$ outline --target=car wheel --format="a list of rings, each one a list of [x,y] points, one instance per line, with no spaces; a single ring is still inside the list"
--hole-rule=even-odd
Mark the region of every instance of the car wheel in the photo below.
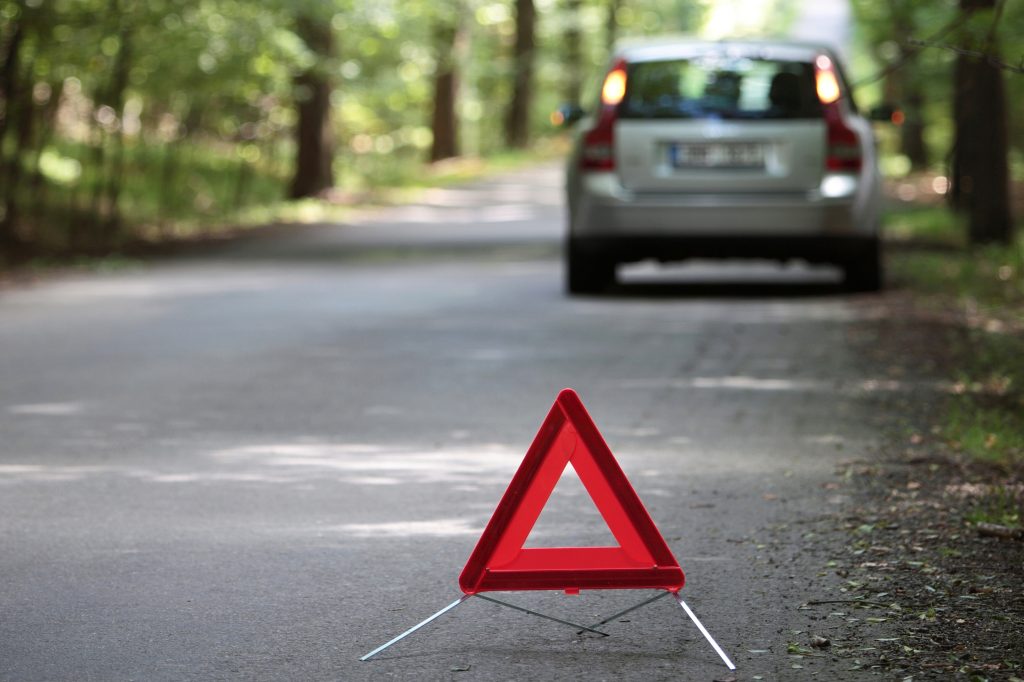
[[[844,265],[845,278],[844,283],[847,290],[855,292],[872,292],[879,291],[882,287],[883,272],[881,256],[878,242],[875,240],[867,253],[856,260],[849,262]]]
[[[567,246],[565,252],[565,265],[566,289],[569,294],[583,294],[600,292],[615,282],[615,262],[602,255],[589,250],[585,251],[573,246],[571,242]]]

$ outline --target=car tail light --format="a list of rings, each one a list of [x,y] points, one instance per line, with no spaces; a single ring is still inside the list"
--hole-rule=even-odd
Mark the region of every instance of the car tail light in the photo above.
[[[582,169],[610,171],[615,169],[614,130],[618,107],[625,95],[627,76],[625,60],[619,60],[608,73],[602,85],[600,107],[594,127],[583,135],[581,165]]]
[[[856,132],[846,125],[843,114],[842,96],[836,71],[832,61],[827,55],[819,55],[815,61],[815,79],[817,95],[823,107],[827,130],[827,146],[825,164],[827,170],[836,171],[859,171],[862,164],[862,158],[859,138]]]
[[[827,170],[844,171],[860,171],[862,163],[862,158],[859,138],[856,132],[847,127],[837,107],[826,108],[827,139],[826,164]]]

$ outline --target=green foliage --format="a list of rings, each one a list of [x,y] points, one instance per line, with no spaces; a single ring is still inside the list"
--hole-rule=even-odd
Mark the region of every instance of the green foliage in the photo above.
[[[980,499],[975,502],[974,506],[967,515],[967,519],[973,523],[991,523],[1012,528],[1021,528],[1024,524],[1024,493],[1019,485],[996,485],[990,487]]]
[[[909,287],[918,292],[947,297],[958,301],[960,306],[1024,319],[1024,238],[1020,236],[1016,245],[968,248],[961,220],[944,205],[919,205],[909,204],[888,212],[883,220],[885,236],[893,246],[888,257],[892,279],[897,285]]]
[[[952,70],[957,48],[985,43],[996,19],[993,11],[978,11],[966,22],[960,22],[959,2],[952,0],[894,0],[887,2],[872,0],[852,0],[856,26],[856,49],[852,81],[862,84],[856,88],[862,107],[886,101],[902,107],[907,105],[903,83],[925,83],[922,118],[925,123],[925,138],[934,170],[944,173],[952,143]],[[1024,34],[1024,3],[1004,0],[994,35],[1002,60],[1010,64],[1019,64],[1024,57],[1019,36]],[[1024,158],[1024,109],[1024,75],[1008,71],[1004,75],[1009,116],[1010,159],[1018,159],[1017,178],[1024,177],[1019,160]],[[882,131],[883,152],[892,155],[900,154],[897,143],[898,129]],[[882,75],[887,70],[891,70],[893,75]]]
[[[1024,406],[1018,400],[1015,406],[996,406],[980,404],[977,400],[968,398],[952,401],[943,434],[956,448],[978,459],[1009,465],[1024,460],[1024,418],[1020,415]]]
[[[294,78],[312,67],[326,76],[334,89],[331,99],[335,176],[343,192],[361,192],[419,183],[431,142],[430,115],[438,63],[453,63],[458,71],[459,148],[469,157],[490,156],[503,150],[502,122],[511,93],[514,24],[511,0],[385,0],[373,3],[329,0],[0,0],[0,73],[7,69],[6,52],[20,35],[14,90],[7,94],[0,78],[0,225],[11,221],[20,240],[47,246],[100,248],[138,237],[171,232],[177,223],[222,222],[260,203],[276,203],[294,173],[296,101],[304,95]],[[582,75],[585,105],[592,102],[608,59],[608,39],[663,33],[691,33],[725,27],[733,33],[783,34],[798,5],[792,0],[756,3],[761,21],[755,26],[734,16],[737,4],[704,0],[537,0],[536,78],[530,124],[535,140],[549,131],[548,114],[566,99],[572,73]],[[931,36],[957,16],[957,2],[853,0],[861,49],[855,61],[855,78],[897,63],[909,40]],[[950,146],[950,70],[953,52],[925,47],[899,70],[928,86],[924,104],[925,134],[936,169],[941,169]],[[999,29],[1007,62],[1021,58],[1012,36],[1024,33],[1024,3],[1006,2]],[[301,20],[330,28],[337,53],[327,57],[303,42]],[[1015,173],[1024,175],[1024,116],[1010,117]],[[1024,77],[1008,77],[1010,111],[1024,111]],[[575,26],[580,36],[580,63],[568,69],[565,36]],[[454,23],[459,31],[454,49],[438,41],[437,25]],[[883,80],[865,86],[865,105],[883,99]],[[885,149],[896,150],[896,129],[883,132]],[[979,16],[964,31],[981,32],[990,16]]]
[[[52,2],[0,2],[0,13],[10,20],[0,32],[0,50],[6,57],[17,31],[17,62],[2,64],[15,87],[4,95],[5,132],[0,149],[0,172],[7,181],[0,216],[19,241],[31,243],[35,251],[108,249],[124,240],[166,231],[174,221],[222,215],[250,203],[278,195],[283,173],[280,157],[289,153],[282,143],[293,124],[290,84],[293,73],[309,61],[308,51],[290,30],[285,9],[234,0],[56,0]]]
[[[37,249],[105,249],[127,240],[173,233],[185,225],[226,219],[259,203],[272,203],[282,196],[293,168],[296,100],[305,96],[295,77],[313,67],[332,83],[334,170],[343,191],[366,192],[387,185],[415,185],[424,178],[423,161],[432,139],[430,124],[434,76],[441,61],[457,65],[462,148],[470,156],[492,155],[504,148],[500,125],[510,93],[514,23],[509,0],[460,0],[359,3],[348,0],[87,0],[0,0],[0,61],[16,42],[15,89],[0,94],[0,115],[5,125],[0,144],[0,177],[9,181],[0,195],[0,224]],[[557,0],[538,0],[537,72],[531,126],[535,134],[548,130],[548,113],[562,101],[566,72],[561,44],[569,22],[580,26],[582,71],[595,84],[604,66],[609,5],[606,0],[584,0],[576,6]],[[621,4],[614,18],[619,35],[696,29],[706,7],[692,0],[640,0]],[[303,41],[302,21],[330,28],[337,46],[336,55],[325,56]],[[437,43],[438,24],[456,25],[460,34],[454,49]]]
[[[920,204],[903,204],[889,210],[883,218],[885,234],[888,239],[899,241],[919,241],[923,240],[955,246],[963,246],[965,242],[962,225],[956,215],[943,204],[924,205]]]
[[[953,447],[976,459],[990,462],[1011,471],[1024,464],[1024,363],[1020,362],[1024,354],[1024,288],[1018,287],[1011,295],[1011,306],[999,309],[1000,316],[994,316],[995,309],[980,308],[972,297],[966,300],[968,326],[958,351],[961,369],[942,422],[941,433]],[[960,287],[976,278],[964,277],[948,288]],[[987,291],[990,297],[985,299],[991,307],[999,295]]]
[[[946,308],[958,311],[966,324],[956,350],[960,369],[940,427],[943,437],[957,449],[974,458],[1012,469],[1024,463],[1024,288],[1024,237],[1015,245],[968,249],[952,215],[941,206],[933,207],[913,207],[890,213],[886,222],[886,233],[898,235],[903,244],[894,243],[887,256],[889,270],[896,286],[907,287]]]
[[[332,96],[336,175],[344,189],[359,190],[414,183],[424,176],[422,160],[431,141],[429,122],[434,75],[439,60],[452,60],[459,68],[463,148],[471,155],[493,154],[502,148],[499,123],[508,96],[511,67],[508,55],[514,28],[507,2],[478,0],[354,3],[343,0],[253,3],[237,0],[0,0],[0,69],[10,68],[15,87],[8,93],[0,78],[0,225],[41,250],[107,248],[123,240],[170,232],[176,224],[224,219],[254,203],[275,201],[285,192],[294,152],[296,76],[314,66],[336,87]],[[555,107],[561,78],[558,26],[566,20],[564,7],[541,0],[538,80],[532,127],[539,132],[547,128],[546,112]],[[596,71],[605,54],[600,35],[604,3],[584,2],[581,19],[586,35],[585,68]],[[297,26],[299,19],[330,27],[339,46],[335,59],[324,58],[306,45]],[[436,22],[457,20],[462,35],[452,56],[433,43]],[[10,46],[17,46],[17,60],[5,60]]]

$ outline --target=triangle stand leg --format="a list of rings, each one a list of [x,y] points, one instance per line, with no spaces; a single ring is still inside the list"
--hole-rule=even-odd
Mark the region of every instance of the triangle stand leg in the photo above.
[[[362,661],[366,661],[411,634],[430,623],[444,614],[458,606],[468,599],[472,595],[466,594],[460,598],[426,619],[384,644],[365,655],[358,660]]]
[[[579,628],[577,635],[585,631],[600,635],[604,637],[610,636],[606,633],[593,628],[597,626],[585,626],[570,622],[502,601],[480,594],[476,594],[477,597],[493,603],[536,616],[575,628]]]
[[[670,594],[668,591],[664,591],[642,602],[612,615],[600,621],[589,626],[589,628],[596,628],[602,625],[604,625],[620,617],[630,613]],[[585,630],[579,630],[576,634],[582,634]]]
[[[736,670],[735,666],[725,653],[701,623],[679,594],[677,591],[672,594],[702,634],[718,654],[730,670]]]

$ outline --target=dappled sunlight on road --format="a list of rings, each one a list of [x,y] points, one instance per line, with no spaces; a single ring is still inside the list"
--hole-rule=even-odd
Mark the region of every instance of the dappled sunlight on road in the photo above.
[[[282,443],[239,447],[212,452],[210,458],[223,464],[272,469],[283,472],[290,478],[331,478],[340,482],[362,485],[384,485],[437,483],[460,484],[473,487],[490,484],[503,484],[508,481],[524,453],[495,444],[430,451],[415,449],[403,450],[368,444]]]
[[[546,175],[550,184],[539,189],[536,184],[524,184],[512,182],[496,183],[488,187],[488,191],[484,192],[477,188],[430,188],[423,193],[420,203],[431,206],[442,207],[484,207],[492,205],[496,202],[535,206],[539,204],[554,206],[560,206],[562,202],[562,186],[558,168],[550,167],[535,172]]]
[[[0,486],[9,483],[24,481],[49,482],[65,482],[79,480],[91,476],[107,474],[117,470],[116,468],[99,466],[66,466],[15,464],[0,465]]]
[[[507,204],[505,205],[495,205],[472,208],[442,208],[430,206],[409,206],[391,210],[388,215],[389,219],[409,223],[434,224],[441,221],[451,224],[456,223],[472,225],[483,223],[492,223],[526,221],[539,218],[537,207],[529,204]]]
[[[316,529],[321,532],[335,532],[360,538],[400,538],[417,536],[438,537],[446,537],[466,535],[474,535],[480,533],[481,528],[464,518],[444,518],[432,520],[373,523],[354,523]]]
[[[847,439],[840,435],[832,433],[805,437],[804,441],[815,444],[834,445],[840,445],[845,443]]]
[[[0,464],[0,485],[22,482],[71,481],[97,476],[118,476],[143,482],[166,484],[240,483],[247,484],[295,484],[313,482],[325,482],[359,486],[377,486],[445,484],[456,490],[475,490],[488,485],[504,486],[510,480],[524,453],[494,444],[430,451],[413,448],[407,449],[364,444],[303,443],[299,442],[243,446],[213,451],[183,470],[162,467],[80,466],[33,464]]]
[[[46,403],[14,405],[7,408],[8,412],[15,415],[34,416],[69,416],[76,415],[82,412],[83,408],[82,403],[76,402],[59,402],[57,403]]]
[[[166,484],[254,483],[265,484],[285,484],[295,482],[292,478],[285,476],[273,476],[266,473],[244,472],[206,471],[171,472],[141,467],[104,466],[38,465],[10,464],[12,465],[0,465],[0,487],[24,483],[69,483],[104,477],[115,477],[147,483]]]
[[[101,278],[71,278],[53,283],[45,288],[28,288],[4,294],[7,301],[15,304],[46,305],[79,305],[93,302],[170,300],[224,294],[256,293],[274,290],[280,286],[280,278],[287,276],[276,270],[238,272],[215,268],[191,267],[173,271],[150,268],[143,272],[128,271]],[[296,279],[292,274],[288,279]]]
[[[296,489],[322,485],[368,489],[385,487],[418,490],[427,485],[439,485],[454,494],[485,492],[494,496],[507,486],[525,454],[528,443],[517,443],[515,447],[495,443],[465,444],[433,450],[413,445],[389,444],[310,442],[307,438],[289,442],[272,442],[196,452],[148,466],[45,464],[0,464],[0,487],[27,484],[63,483],[90,480],[121,480],[168,487],[221,485],[286,487]],[[651,498],[675,496],[669,490],[650,485],[670,472],[699,463],[706,472],[729,471],[740,465],[749,475],[759,470],[772,471],[778,466],[770,460],[751,462],[744,438],[716,443],[713,458],[707,441],[695,434],[666,438],[662,430],[642,426],[624,427],[611,426],[603,431],[628,476],[636,481],[646,480],[645,495]],[[767,387],[755,382],[752,389],[743,378],[711,387],[733,390],[798,390],[779,380]],[[812,434],[802,439],[819,447],[845,442],[843,436]],[[660,388],[668,384],[634,382],[626,388]],[[576,479],[575,472],[567,466],[562,478]],[[701,387],[695,381],[685,387]]]

